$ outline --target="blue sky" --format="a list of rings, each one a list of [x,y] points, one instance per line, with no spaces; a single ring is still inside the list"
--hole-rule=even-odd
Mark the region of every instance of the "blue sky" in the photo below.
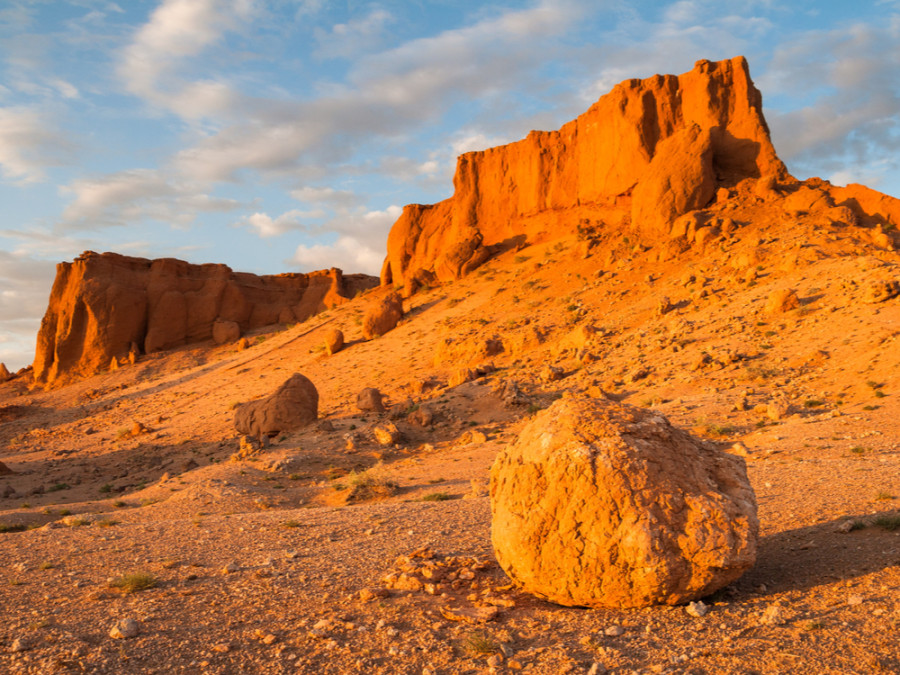
[[[771,0],[647,2],[588,0],[534,0],[530,2],[258,0],[3,0],[0,4],[0,340],[0,359],[13,369],[30,363],[57,263],[89,250],[230,264],[235,270],[269,273],[338,267],[378,274],[388,231],[404,203],[431,203],[449,196],[456,154],[522,138],[531,129],[558,129],[622,79],[688,71],[696,60],[747,55],[779,153],[797,177],[822,176],[838,183],[859,182],[898,196],[900,188],[900,1],[779,3]]]

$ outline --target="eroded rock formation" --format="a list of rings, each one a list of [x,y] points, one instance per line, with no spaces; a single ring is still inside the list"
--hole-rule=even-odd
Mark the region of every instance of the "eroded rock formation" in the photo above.
[[[531,132],[523,141],[459,156],[452,197],[434,205],[407,205],[388,236],[387,255],[381,274],[382,284],[399,287],[407,297],[419,286],[456,279],[475,269],[497,252],[514,245],[552,239],[580,229],[591,231],[610,229],[634,235],[643,245],[654,246],[679,236],[674,227],[679,218],[714,202],[718,188],[730,188],[746,180],[758,181],[756,195],[762,200],[785,200],[786,213],[822,212],[823,222],[873,227],[872,242],[883,248],[891,247],[891,239],[883,230],[900,225],[900,201],[860,185],[838,188],[816,178],[801,183],[790,175],[774,149],[762,110],[762,96],[751,81],[746,59],[738,57],[719,62],[699,61],[689,73],[623,81],[582,115],[553,132]]]
[[[38,335],[34,367],[35,382],[48,384],[63,383],[107,369],[112,359],[126,358],[136,345],[144,354],[212,338],[215,322],[234,322],[243,331],[272,324],[302,321],[327,308],[341,304],[361,290],[377,285],[377,279],[364,275],[344,275],[337,268],[309,273],[265,276],[233,272],[226,264],[197,265],[174,259],[151,260],[108,253],[86,252],[71,263],[59,263],[47,310]]]
[[[623,81],[586,112],[557,131],[531,133],[519,142],[459,156],[452,197],[435,205],[408,205],[390,232],[382,282],[405,287],[408,293],[418,284],[455,279],[482,263],[496,248],[522,239],[531,241],[554,232],[573,230],[581,221],[630,224],[646,238],[663,237],[674,218],[691,209],[701,208],[713,196],[717,183],[770,175],[778,179],[788,175],[770,140],[763,114],[761,95],[751,81],[745,58],[738,57],[720,62],[699,61],[689,73]]]

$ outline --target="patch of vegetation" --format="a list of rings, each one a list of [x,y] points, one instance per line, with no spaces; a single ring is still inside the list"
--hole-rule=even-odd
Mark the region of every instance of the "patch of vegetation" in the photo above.
[[[76,518],[67,519],[64,524],[69,527],[75,527],[86,526],[90,524],[89,520],[85,518]]]
[[[421,498],[421,501],[428,502],[434,502],[451,500],[453,496],[448,493],[444,492],[436,492],[427,494]]]
[[[109,518],[108,518],[97,521],[96,524],[99,527],[111,527],[119,524],[119,521]]]
[[[55,566],[55,564],[49,561],[44,561],[37,567],[42,570],[53,569]]]
[[[157,586],[159,582],[155,576],[145,572],[137,572],[135,573],[127,574],[117,577],[110,581],[110,587],[119,589],[125,593],[133,593],[149,589]]]
[[[398,485],[381,475],[381,463],[361,472],[352,471],[346,478],[345,488],[351,490],[347,501],[363,501],[386,498],[395,495],[398,489]]]
[[[815,399],[806,399],[803,404],[805,408],[816,408],[825,405],[825,403],[823,400]]]
[[[855,446],[850,449],[850,452],[854,454],[861,455],[865,454],[866,450],[867,450],[865,447],[861,446]]]
[[[47,488],[46,492],[52,492],[64,490],[71,488],[67,483],[59,482]]]
[[[515,256],[513,261],[517,264],[521,264],[524,263],[530,259],[530,256],[524,255],[518,255],[516,256]]]
[[[498,642],[484,633],[476,632],[468,635],[464,641],[464,647],[467,653],[473,656],[486,656],[495,654],[500,651],[500,646]]]
[[[122,500],[116,500],[112,502],[112,506],[115,508],[123,508],[129,505],[124,501]]]
[[[21,532],[26,530],[28,528],[24,525],[18,525],[0,524],[0,533],[4,533]]]
[[[107,483],[103,485],[99,488],[99,492],[106,494],[112,492],[113,488],[112,484]]]
[[[896,499],[896,496],[888,492],[883,490],[879,490],[875,495],[875,500],[880,501],[888,501]]]
[[[543,409],[542,408],[539,404],[532,403],[527,407],[526,411],[529,415],[533,415]]]
[[[302,526],[302,523],[299,521],[291,519],[286,521],[282,523],[282,527],[287,528],[298,528]]]
[[[866,528],[866,523],[861,520],[855,520],[850,523],[849,531],[857,531]]]
[[[825,628],[826,625],[824,621],[820,620],[810,620],[805,624],[804,628],[809,631],[817,630]]]
[[[876,517],[872,524],[888,531],[895,531],[900,530],[900,513],[895,513],[893,514],[886,514]]]

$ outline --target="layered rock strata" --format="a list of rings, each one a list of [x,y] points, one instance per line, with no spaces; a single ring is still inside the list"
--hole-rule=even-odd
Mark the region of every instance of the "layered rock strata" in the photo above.
[[[363,275],[345,275],[337,268],[304,274],[257,275],[235,272],[223,264],[197,265],[174,259],[151,260],[108,253],[85,252],[71,263],[59,263],[47,310],[38,335],[33,375],[37,383],[60,384],[105,370],[113,359],[121,359],[136,351],[150,353],[213,338],[214,326],[232,322],[243,331],[274,324],[299,322],[353,297],[358,292],[378,284],[376,278]]]

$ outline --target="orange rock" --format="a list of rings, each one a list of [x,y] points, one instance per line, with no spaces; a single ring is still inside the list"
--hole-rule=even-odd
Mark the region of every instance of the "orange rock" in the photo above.
[[[241,330],[240,326],[237,322],[220,319],[213,321],[212,330],[212,337],[214,342],[219,345],[236,342],[241,336]]]
[[[419,283],[457,279],[479,265],[497,250],[571,231],[572,223],[626,224],[632,216],[632,190],[639,203],[635,212],[648,226],[636,225],[651,238],[683,209],[697,208],[716,194],[716,178],[733,181],[748,177],[772,176],[774,181],[788,176],[786,169],[775,153],[763,115],[761,95],[753,84],[743,56],[719,62],[699,61],[693,70],[680,76],[667,75],[622,82],[584,113],[555,132],[531,132],[525,139],[500,147],[464,154],[458,158],[453,197],[435,205],[408,205],[390,232],[381,281],[413,292]],[[662,194],[667,179],[676,192],[657,210],[652,197]],[[674,165],[655,160],[659,153],[679,161]]]
[[[235,427],[238,432],[256,438],[264,436],[274,436],[282,432],[292,431],[314,422],[318,417],[318,391],[311,381],[300,373],[295,373],[270,396],[262,399],[242,404],[235,410]]]
[[[395,328],[403,314],[402,298],[396,293],[391,292],[380,299],[372,303],[364,315],[362,332],[365,339],[369,340],[382,335]]]
[[[765,312],[770,314],[786,312],[798,308],[800,305],[799,299],[795,291],[789,288],[784,288],[773,291],[768,297],[765,307]]]
[[[216,320],[235,322],[242,331],[277,323],[282,309],[287,308],[300,320],[345,301],[359,290],[376,285],[377,279],[363,275],[344,276],[336,269],[309,273],[260,276],[233,272],[226,265],[195,265],[175,259],[150,260],[107,253],[86,252],[71,263],[60,263],[38,338],[34,366],[35,382],[46,384],[60,384],[97,373],[109,366],[113,358],[127,357],[135,343],[145,354],[211,338]]]
[[[333,328],[326,333],[325,338],[325,348],[328,355],[332,355],[342,350],[345,343],[345,338],[343,332],[337,328]]]
[[[0,383],[5,382],[10,379],[11,379],[12,375],[11,374],[4,363],[0,363]]]
[[[517,441],[500,452],[491,470],[492,541],[498,563],[516,584],[531,594],[562,605],[619,608],[682,603],[705,596],[734,581],[755,563],[758,525],[755,496],[747,478],[745,461],[675,428],[657,412],[613,403],[602,398],[566,397],[536,415],[520,433]]]

